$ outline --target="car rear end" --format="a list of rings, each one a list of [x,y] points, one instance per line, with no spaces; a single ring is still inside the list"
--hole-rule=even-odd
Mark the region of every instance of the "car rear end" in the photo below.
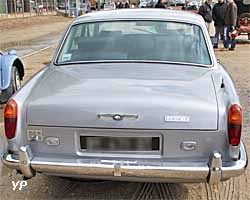
[[[164,182],[203,182],[216,183],[242,174],[247,164],[247,158],[243,144],[240,144],[240,153],[237,160],[228,159],[225,155],[225,150],[221,149],[222,144],[226,143],[225,138],[222,132],[210,131],[190,131],[152,130],[97,129],[83,128],[34,127],[30,126],[28,140],[21,145],[18,152],[6,153],[2,161],[9,167],[20,171],[27,178],[31,178],[38,172],[64,177],[87,178],[111,180],[137,181]]]
[[[157,20],[140,21],[132,19],[116,22],[97,22],[96,32],[102,27],[96,37],[89,37],[93,23],[78,24],[73,27],[69,37],[69,41],[59,51],[55,63],[41,72],[20,90],[7,105],[5,111],[5,121],[6,135],[9,141],[9,150],[3,158],[3,162],[9,167],[21,171],[28,179],[39,173],[69,177],[132,181],[179,182],[202,182],[217,183],[243,173],[247,163],[246,152],[241,140],[242,111],[236,97],[235,104],[228,96],[228,92],[222,88],[221,77],[216,79],[213,75],[212,60],[208,51],[212,49],[211,43],[209,48],[201,30],[206,28],[204,24],[202,28],[196,25],[187,23],[164,22]],[[152,15],[158,11],[152,11]],[[72,43],[74,48],[69,47]],[[104,52],[106,48],[110,50]]]
[[[7,166],[21,171],[25,177],[31,178],[38,172],[54,175],[70,177],[134,181],[177,182],[204,182],[215,183],[242,174],[247,163],[247,159],[244,147],[240,142],[241,112],[240,107],[234,105],[228,111],[220,110],[217,105],[216,98],[207,98],[197,97],[199,92],[192,93],[198,100],[186,95],[186,100],[181,100],[173,97],[181,94],[172,93],[172,97],[163,95],[162,91],[154,91],[156,97],[142,99],[147,94],[151,93],[152,87],[145,87],[150,81],[135,81],[139,84],[136,99],[131,95],[123,101],[119,96],[113,95],[116,88],[110,86],[116,80],[106,80],[106,86],[94,84],[96,88],[96,93],[92,93],[92,97],[83,93],[88,91],[79,92],[84,88],[92,88],[94,83],[89,80],[83,80],[81,84],[89,81],[89,85],[74,85],[75,89],[72,94],[72,88],[68,85],[68,91],[64,86],[64,92],[59,88],[49,95],[45,95],[46,91],[41,89],[45,84],[49,86],[51,78],[45,76],[46,83],[40,84],[29,98],[23,102],[18,94],[7,105],[5,111],[5,121],[6,135],[9,140],[9,151],[5,156],[3,160]],[[164,90],[169,92],[175,87],[181,87],[177,77],[177,80],[164,81],[154,85],[155,89],[166,84],[170,88]],[[125,87],[127,81],[120,81],[119,90],[125,94],[135,89],[133,84],[129,87]],[[182,87],[188,92],[189,85],[199,85],[200,78],[187,81]],[[229,144],[239,148],[240,153],[234,158],[230,157]],[[100,94],[104,87],[107,95],[100,99],[94,96]],[[219,118],[220,114],[229,119]],[[158,93],[162,95],[161,99],[157,98]],[[74,94],[80,95],[73,100]],[[186,104],[189,98],[191,103]],[[149,89],[144,92],[144,87]],[[139,93],[139,87],[143,92]],[[63,95],[64,99],[59,100]]]

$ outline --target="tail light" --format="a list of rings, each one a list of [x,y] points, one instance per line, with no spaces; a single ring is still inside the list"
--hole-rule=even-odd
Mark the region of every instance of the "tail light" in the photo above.
[[[240,106],[236,104],[234,104],[229,108],[228,115],[228,128],[229,144],[233,145],[231,146],[236,146],[240,144],[241,135],[242,121],[242,110]]]
[[[6,104],[6,106],[4,112],[5,131],[6,136],[8,139],[12,139],[15,135],[16,130],[17,120],[18,107],[16,102],[12,99]]]

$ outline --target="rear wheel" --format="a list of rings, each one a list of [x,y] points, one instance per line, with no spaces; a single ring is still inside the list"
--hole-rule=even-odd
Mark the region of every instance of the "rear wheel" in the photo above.
[[[12,81],[13,93],[14,93],[21,88],[21,80],[19,72],[17,68],[18,67],[13,66],[12,77]]]
[[[16,66],[13,66],[12,69],[11,78],[11,82],[8,88],[2,91],[0,98],[0,103],[6,103],[15,92],[21,88],[21,81],[20,74]]]

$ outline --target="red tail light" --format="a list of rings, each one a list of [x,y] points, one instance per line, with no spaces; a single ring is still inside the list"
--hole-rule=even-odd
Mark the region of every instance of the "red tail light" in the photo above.
[[[6,104],[6,106],[4,112],[5,131],[6,136],[8,139],[12,139],[15,135],[16,130],[17,120],[18,107],[16,102],[12,99]]]
[[[236,104],[233,104],[230,108],[228,112],[228,128],[229,144],[236,146],[240,144],[241,135],[242,121],[242,110],[240,106]]]

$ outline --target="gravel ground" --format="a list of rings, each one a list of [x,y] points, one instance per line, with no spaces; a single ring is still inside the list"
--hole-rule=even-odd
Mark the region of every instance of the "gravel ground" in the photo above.
[[[66,26],[72,21],[72,19],[59,16],[36,16],[38,17],[33,17],[20,19],[0,20],[0,50],[6,50],[13,47],[22,46],[31,43],[32,41],[41,37],[47,36],[56,35],[63,32],[64,31]]]

